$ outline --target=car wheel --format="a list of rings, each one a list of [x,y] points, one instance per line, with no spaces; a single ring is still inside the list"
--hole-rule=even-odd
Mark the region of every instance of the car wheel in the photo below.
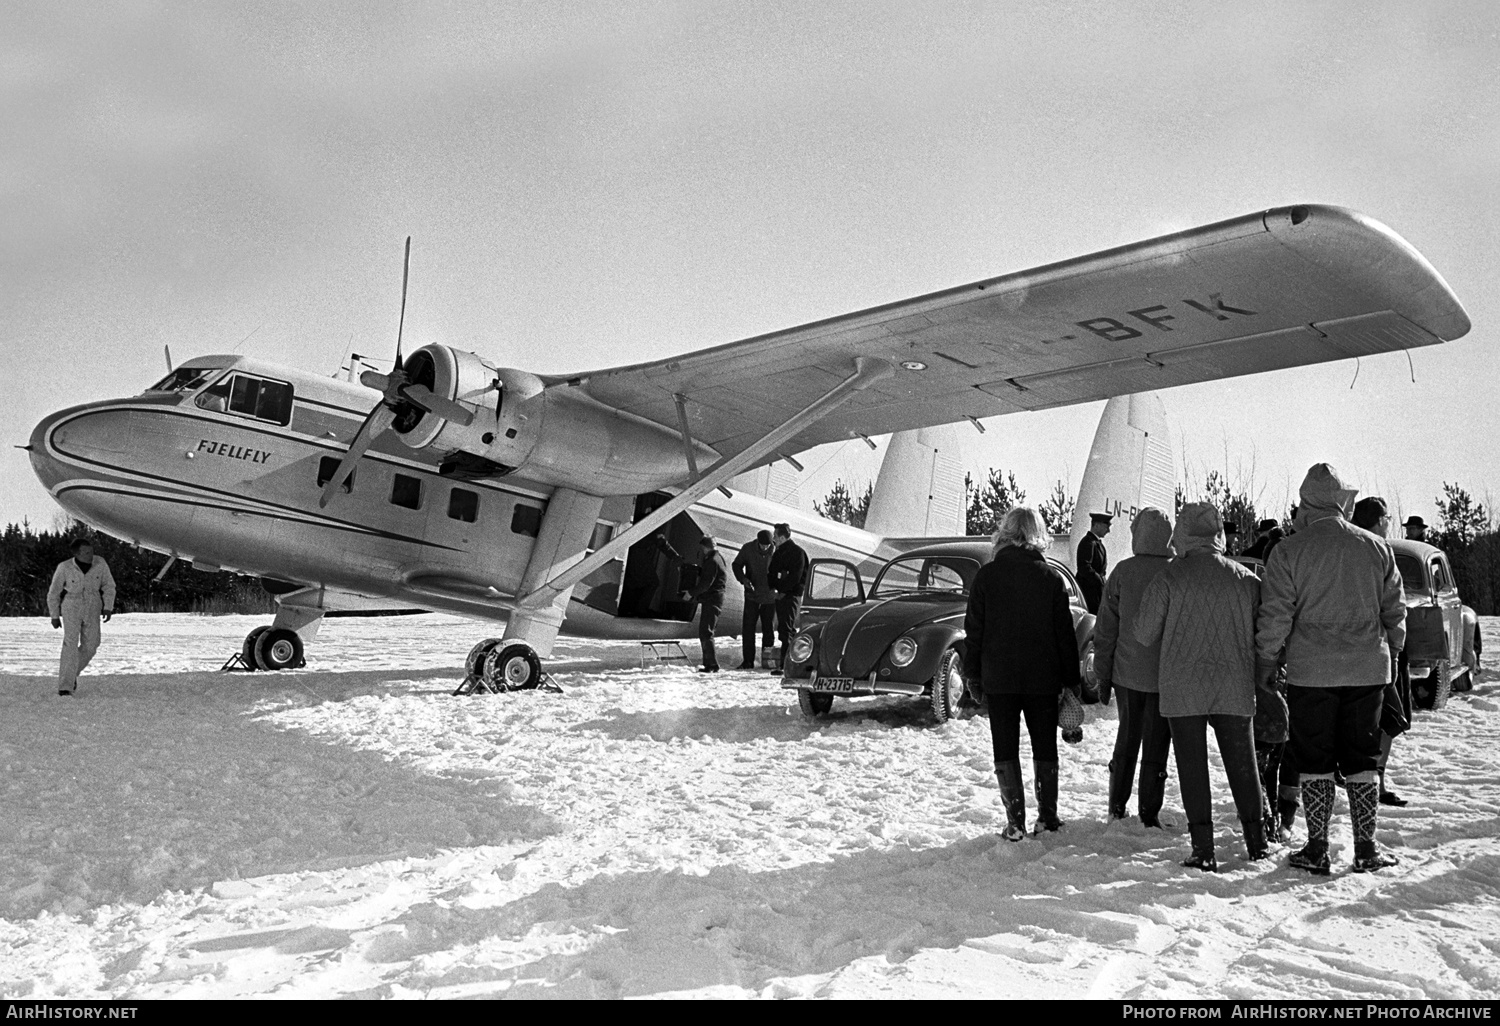
[[[832,694],[814,692],[809,689],[798,689],[798,705],[804,715],[810,717],[828,714],[831,710],[833,698]]]
[[[1098,704],[1101,700],[1100,691],[1095,675],[1095,645],[1092,634],[1085,643],[1080,658],[1081,701],[1085,704]]]
[[[1450,671],[1450,660],[1444,659],[1437,663],[1433,675],[1434,699],[1432,709],[1439,710],[1445,707],[1451,694],[1452,689],[1449,675]]]
[[[930,703],[936,722],[941,723],[958,716],[964,695],[964,682],[962,674],[962,660],[956,648],[948,648],[940,660],[930,686]]]

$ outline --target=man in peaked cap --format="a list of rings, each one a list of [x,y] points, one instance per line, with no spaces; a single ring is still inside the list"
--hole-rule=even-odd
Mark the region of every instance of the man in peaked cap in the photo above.
[[[1080,542],[1077,551],[1077,578],[1090,613],[1097,614],[1103,594],[1108,564],[1107,551],[1101,539],[1110,532],[1113,514],[1095,512],[1090,514],[1090,528]]]

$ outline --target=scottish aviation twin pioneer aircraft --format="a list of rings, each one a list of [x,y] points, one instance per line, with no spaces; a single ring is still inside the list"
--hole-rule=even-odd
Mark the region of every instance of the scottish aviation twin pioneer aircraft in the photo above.
[[[1371,218],[1333,207],[1299,206],[1276,209],[668,359],[577,374],[541,375],[440,344],[416,349],[387,374],[365,373],[360,386],[238,357],[190,359],[143,395],[66,409],[39,423],[29,445],[35,472],[65,510],[105,531],[206,568],[233,568],[281,583],[280,612],[250,647],[264,667],[291,665],[327,609],[386,605],[440,609],[507,623],[483,662],[511,685],[534,683],[564,621],[581,634],[629,619],[629,637],[681,637],[690,614],[648,559],[657,532],[690,546],[700,531],[731,541],[785,515],[787,508],[742,495],[721,503],[714,494],[737,476],[819,444],[1115,397],[1183,384],[1434,344],[1466,334],[1470,321],[1443,279],[1408,243]],[[811,553],[862,565],[877,557],[878,535],[828,524],[805,534]]]

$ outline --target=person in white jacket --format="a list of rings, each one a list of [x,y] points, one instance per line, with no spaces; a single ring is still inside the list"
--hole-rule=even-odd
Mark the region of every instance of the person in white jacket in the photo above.
[[[116,593],[115,582],[105,560],[95,557],[91,543],[84,537],[72,542],[73,558],[65,561],[56,568],[48,593],[48,608],[52,626],[63,630],[63,644],[60,662],[58,695],[71,695],[76,689],[78,675],[88,665],[98,648],[101,634],[101,618],[106,623],[112,616]]]

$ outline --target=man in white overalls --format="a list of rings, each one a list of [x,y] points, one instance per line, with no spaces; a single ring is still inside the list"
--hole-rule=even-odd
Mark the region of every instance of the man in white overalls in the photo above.
[[[56,568],[48,594],[48,608],[53,628],[62,628],[64,632],[58,683],[58,695],[71,695],[76,689],[78,675],[90,662],[100,643],[101,619],[106,622],[111,619],[116,592],[115,583],[105,560],[95,557],[91,543],[84,537],[72,542],[73,558],[65,561]]]

